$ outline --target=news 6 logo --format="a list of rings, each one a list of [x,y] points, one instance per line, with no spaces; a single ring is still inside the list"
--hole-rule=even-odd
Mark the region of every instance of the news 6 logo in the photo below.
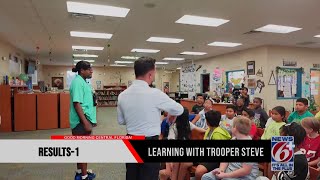
[[[294,165],[294,138],[291,136],[273,136],[271,140],[272,149],[271,150],[271,170],[274,171],[293,171]]]

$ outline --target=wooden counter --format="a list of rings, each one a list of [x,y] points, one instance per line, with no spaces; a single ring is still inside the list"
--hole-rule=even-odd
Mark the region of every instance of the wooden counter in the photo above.
[[[58,128],[58,106],[59,94],[48,94],[44,93],[42,94],[37,94],[37,129],[42,129],[40,130],[49,129],[54,129]]]
[[[59,108],[60,111],[59,116],[60,116],[59,121],[59,128],[69,128],[70,126],[69,118],[70,104],[70,94],[68,93],[60,93],[60,97]]]
[[[20,94],[18,93],[14,95],[14,131],[19,131],[36,130],[36,103],[36,94]],[[50,117],[49,113],[47,116]]]
[[[192,110],[192,108],[196,103],[197,102],[190,99],[181,99],[180,102],[182,106],[187,108],[189,111],[190,113]],[[213,109],[217,111],[220,111],[222,115],[225,114],[226,110],[226,106],[230,104],[228,103],[214,103],[213,105]]]
[[[180,102],[181,105],[189,110],[189,114],[192,110],[192,107],[197,104],[196,101],[194,101],[190,99],[181,99]]]
[[[11,89],[9,85],[0,85],[0,114],[1,118],[0,127],[0,132],[10,132],[12,131],[12,127],[11,110]]]

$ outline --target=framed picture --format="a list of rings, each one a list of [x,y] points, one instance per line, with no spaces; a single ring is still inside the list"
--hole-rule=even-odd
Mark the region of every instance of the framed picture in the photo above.
[[[255,75],[255,61],[247,61],[247,75]]]
[[[163,90],[165,93],[169,93],[170,88],[169,83],[170,82],[164,82],[163,85]]]
[[[64,89],[64,84],[63,77],[52,77],[52,87],[57,87],[59,89]]]

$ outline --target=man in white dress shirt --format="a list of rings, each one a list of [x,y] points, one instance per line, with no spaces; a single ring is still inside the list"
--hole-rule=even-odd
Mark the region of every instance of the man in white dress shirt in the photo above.
[[[118,98],[118,105],[117,109],[118,115],[118,123],[121,125],[126,125],[127,133],[129,135],[144,135],[147,140],[158,140],[160,133],[160,128],[161,120],[160,121],[161,111],[165,111],[174,116],[180,116],[183,112],[183,107],[170,98],[159,89],[149,87],[155,79],[156,68],[155,67],[155,59],[147,57],[140,57],[134,64],[134,68],[136,79],[129,88],[120,94]],[[126,180],[158,180],[158,178],[160,163],[146,163],[142,164],[128,163],[126,165]]]

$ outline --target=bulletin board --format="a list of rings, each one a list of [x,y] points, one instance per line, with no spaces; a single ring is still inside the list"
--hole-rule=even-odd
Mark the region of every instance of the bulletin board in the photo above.
[[[226,86],[228,92],[230,90],[228,89],[233,89],[233,87],[237,86],[241,87],[244,82],[245,72],[244,70],[237,70],[233,71],[227,71],[226,74],[227,81],[227,85]]]
[[[277,99],[296,99],[301,97],[302,77],[302,68],[283,68],[277,67],[277,72],[276,70],[277,76]]]
[[[320,69],[311,69],[310,72],[310,77],[311,75],[310,82],[310,94],[314,97],[316,105],[320,105]]]
[[[188,92],[188,98],[192,98],[193,95],[194,97],[196,90],[196,81],[195,68],[195,64],[187,64],[182,66],[180,72],[180,90],[183,92]]]

